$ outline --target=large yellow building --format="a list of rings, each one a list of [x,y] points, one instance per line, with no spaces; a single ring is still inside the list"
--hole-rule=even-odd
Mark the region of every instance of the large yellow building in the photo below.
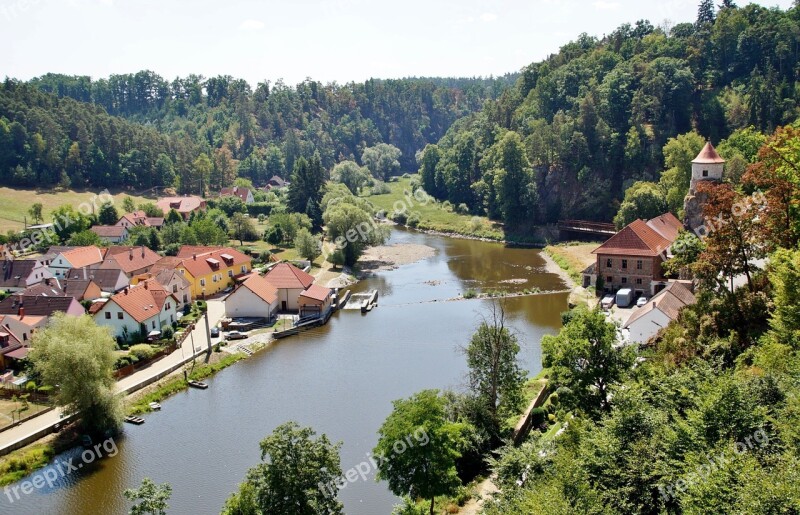
[[[252,261],[250,257],[229,247],[207,247],[185,246],[180,250],[175,268],[189,281],[190,285],[192,298],[201,299],[215,294],[234,284],[234,278],[249,273],[252,269]]]

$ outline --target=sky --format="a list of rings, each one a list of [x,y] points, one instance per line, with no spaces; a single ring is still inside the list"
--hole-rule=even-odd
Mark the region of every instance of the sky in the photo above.
[[[519,71],[522,67],[558,51],[559,47],[584,32],[600,37],[624,23],[648,18],[655,26],[695,20],[698,0],[637,1],[633,0],[393,0],[281,0],[0,0],[0,76],[26,80],[49,72],[100,77],[149,69],[169,80],[194,73],[205,76],[228,75],[245,79],[253,86],[266,80],[295,84],[309,77],[322,82],[364,81],[369,78],[392,78],[416,76],[494,76]],[[790,8],[792,0],[755,1],[768,7]]]

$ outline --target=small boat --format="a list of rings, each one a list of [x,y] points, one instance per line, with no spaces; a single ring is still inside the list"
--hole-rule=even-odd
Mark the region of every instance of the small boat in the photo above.
[[[125,420],[125,422],[137,425],[142,425],[145,421],[143,418],[135,416],[126,416],[124,420]]]
[[[150,409],[156,411],[161,410],[161,408],[162,408],[160,404],[156,402],[150,402],[149,405]]]
[[[195,380],[191,380],[187,382],[190,387],[191,387],[199,389],[207,389],[209,385],[205,383],[200,381]]]

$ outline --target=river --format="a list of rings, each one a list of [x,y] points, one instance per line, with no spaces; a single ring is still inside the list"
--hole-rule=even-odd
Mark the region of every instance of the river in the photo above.
[[[428,245],[438,250],[433,258],[379,273],[355,286],[356,291],[379,289],[379,306],[366,316],[354,311],[337,312],[326,326],[284,340],[211,378],[208,391],[186,390],[163,402],[163,411],[148,415],[143,426],[126,426],[125,434],[116,440],[118,453],[71,473],[50,488],[45,487],[10,503],[5,494],[0,501],[0,513],[31,514],[124,514],[130,505],[122,496],[124,489],[138,486],[143,476],[172,484],[169,514],[216,514],[259,457],[258,443],[279,424],[292,419],[343,443],[340,456],[343,471],[364,462],[377,441],[376,431],[391,410],[391,401],[427,388],[463,388],[466,366],[459,347],[467,343],[489,301],[483,300],[446,301],[469,289],[520,291],[527,289],[562,290],[565,286],[557,274],[548,273],[539,250],[508,248],[499,244],[393,230],[389,244],[405,242]],[[507,318],[522,343],[521,362],[534,375],[541,369],[540,339],[560,328],[560,313],[567,308],[567,293],[555,293],[507,299]],[[347,514],[356,515],[388,514],[399,499],[373,477],[352,483],[339,493]]]

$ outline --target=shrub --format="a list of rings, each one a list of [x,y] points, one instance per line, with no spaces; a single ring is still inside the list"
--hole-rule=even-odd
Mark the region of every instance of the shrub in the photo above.
[[[468,214],[469,212],[469,208],[466,203],[461,203],[456,206],[455,211],[459,214]]]
[[[410,214],[407,219],[406,224],[410,227],[414,228],[418,226],[420,222],[420,213],[419,213],[415,211]]]
[[[373,185],[370,189],[370,195],[376,195],[387,194],[391,191],[389,187],[385,182],[381,181],[375,181]]]
[[[396,211],[392,213],[391,219],[396,223],[400,224],[405,225],[408,219],[408,215],[406,211]]]
[[[559,402],[559,397],[557,393],[554,393],[550,395],[549,400],[551,404],[557,406]]]
[[[130,347],[130,355],[135,356],[139,360],[146,360],[151,358],[156,352],[151,345],[145,344],[138,344]]]
[[[530,415],[532,427],[538,427],[544,423],[547,418],[547,414],[545,409],[541,408],[535,408],[531,411],[531,415]]]
[[[477,293],[474,289],[469,289],[464,293],[463,297],[466,299],[472,299],[476,297],[477,297]]]
[[[174,331],[172,327],[168,326],[163,329],[162,334],[162,338],[165,339],[169,340],[173,339],[174,335]]]
[[[469,223],[469,227],[471,231],[476,231],[480,230],[483,226],[483,222],[481,218],[476,216],[475,216],[473,217],[472,217]]]
[[[419,176],[415,176],[410,179],[409,184],[412,193],[414,193],[420,186],[421,185]]]
[[[200,312],[203,313],[207,311],[207,303],[203,300],[198,300],[197,303],[197,307]]]
[[[555,414],[552,414],[552,413],[548,415],[548,421],[552,424],[554,424],[556,422],[556,418]]]
[[[453,210],[453,206],[451,202],[447,200],[445,200],[442,204],[442,208],[448,211],[452,212]]]

